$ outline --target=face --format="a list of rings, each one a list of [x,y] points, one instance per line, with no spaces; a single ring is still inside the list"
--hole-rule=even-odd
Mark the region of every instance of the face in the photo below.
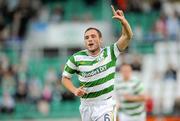
[[[102,38],[100,38],[97,31],[93,29],[90,30],[89,30],[85,33],[84,37],[85,43],[85,45],[89,52],[95,53],[93,52],[99,52],[100,50],[101,45],[102,41]]]
[[[132,74],[132,70],[131,66],[127,65],[123,65],[121,68],[120,72],[122,75],[123,79],[128,80],[130,79]]]

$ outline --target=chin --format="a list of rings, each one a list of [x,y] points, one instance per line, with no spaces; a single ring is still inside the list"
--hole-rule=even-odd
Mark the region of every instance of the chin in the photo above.
[[[96,52],[94,51],[96,50],[88,49],[88,51],[94,53],[92,52]]]
[[[88,50],[91,52],[95,52],[97,49],[92,48]]]
[[[88,48],[88,51],[92,52],[92,53],[98,50],[98,48],[94,47],[90,48]]]

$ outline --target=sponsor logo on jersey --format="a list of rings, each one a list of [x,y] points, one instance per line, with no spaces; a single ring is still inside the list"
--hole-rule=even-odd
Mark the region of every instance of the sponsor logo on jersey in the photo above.
[[[83,72],[82,75],[84,77],[90,77],[105,71],[107,70],[107,66],[105,65],[100,67],[99,67],[92,71],[88,72]]]

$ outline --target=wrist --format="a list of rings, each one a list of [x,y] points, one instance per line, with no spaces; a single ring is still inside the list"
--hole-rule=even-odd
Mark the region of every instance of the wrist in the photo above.
[[[74,87],[72,90],[72,93],[75,95],[77,91],[77,88]]]
[[[123,25],[127,23],[127,20],[124,18],[120,20],[121,24],[123,24]]]

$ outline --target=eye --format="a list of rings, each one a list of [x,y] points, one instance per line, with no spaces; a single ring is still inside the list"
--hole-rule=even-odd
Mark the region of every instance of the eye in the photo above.
[[[91,36],[92,38],[96,38],[96,35],[92,34]]]
[[[90,36],[85,36],[85,39],[88,39],[89,37]]]

